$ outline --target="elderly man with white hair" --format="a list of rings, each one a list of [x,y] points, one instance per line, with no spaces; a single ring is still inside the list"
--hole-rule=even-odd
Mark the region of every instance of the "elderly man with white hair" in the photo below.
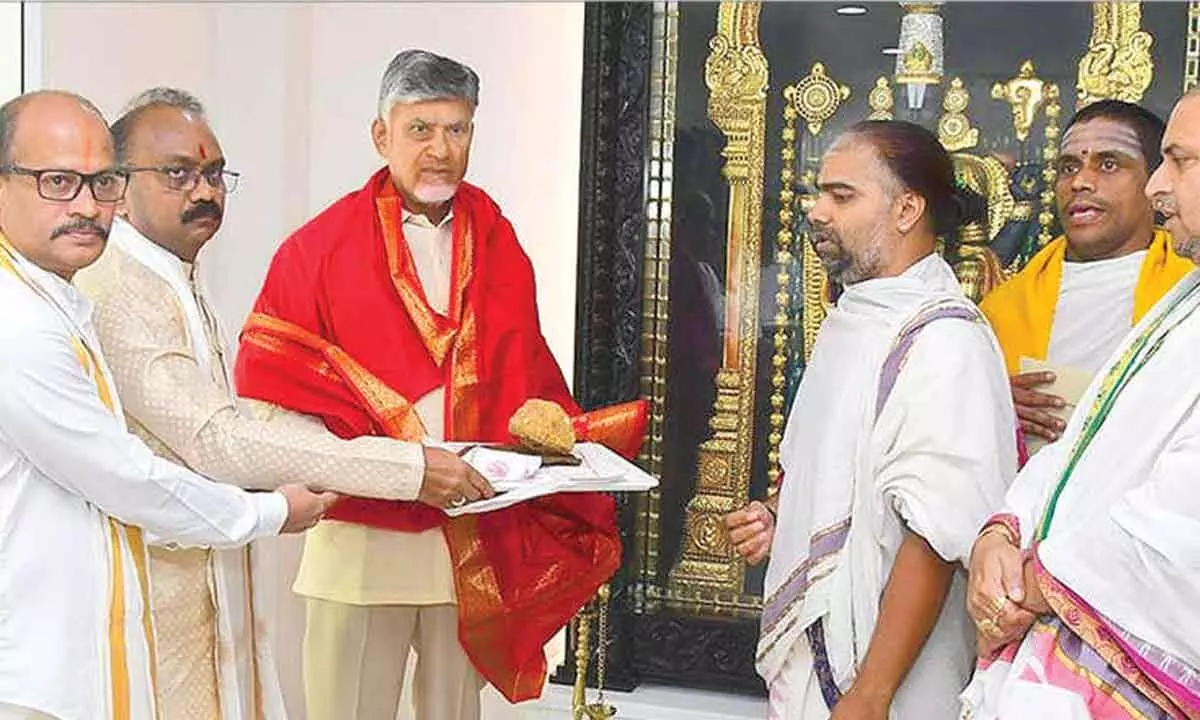
[[[465,182],[480,80],[469,67],[423,50],[407,50],[394,57],[383,76],[371,140],[387,165],[297,231],[279,248],[243,337],[236,370],[240,394],[321,417],[330,429],[345,437],[384,435],[413,440],[509,441],[509,418],[531,398],[553,401],[571,416],[579,411],[539,329],[532,267],[508,221],[485,191]],[[548,670],[542,648],[620,564],[621,549],[611,499],[591,493],[569,493],[525,502],[502,510],[451,519],[440,509],[414,503],[346,498],[307,537],[295,590],[306,598],[305,688],[309,720],[392,720],[397,713],[410,647],[417,653],[414,681],[415,713],[420,720],[478,719],[480,689],[485,680],[514,702],[539,696]],[[483,483],[452,499],[455,506],[492,494]]]

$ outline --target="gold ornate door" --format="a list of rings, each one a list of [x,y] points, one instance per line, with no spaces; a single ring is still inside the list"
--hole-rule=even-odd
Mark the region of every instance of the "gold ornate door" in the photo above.
[[[633,576],[638,578],[633,613],[641,619],[642,674],[685,682],[753,673],[749,651],[732,645],[706,653],[739,656],[709,661],[706,672],[692,673],[676,658],[691,635],[681,628],[693,619],[752,627],[761,606],[762,571],[738,562],[723,530],[721,515],[769,492],[779,476],[778,449],[791,399],[829,300],[825,278],[809,247],[804,219],[820,154],[843,128],[865,118],[902,118],[930,126],[954,154],[961,181],[982,193],[990,203],[987,223],[944,241],[943,251],[975,298],[1021,265],[1058,231],[1052,191],[1058,135],[1077,107],[1104,96],[1140,102],[1164,117],[1200,69],[1200,3],[773,3],[733,2],[655,5],[649,105],[648,218],[642,297],[642,392],[652,400],[651,435],[642,461],[663,479],[661,488],[638,501]]]

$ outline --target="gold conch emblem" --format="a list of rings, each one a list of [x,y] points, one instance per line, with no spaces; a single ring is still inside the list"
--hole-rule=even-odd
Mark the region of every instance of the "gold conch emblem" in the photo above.
[[[1028,139],[1036,115],[1045,101],[1045,82],[1035,76],[1032,60],[1025,60],[1021,65],[1017,76],[1005,82],[993,84],[992,99],[1007,101],[1011,107],[1015,136],[1021,143]]]
[[[807,129],[814,136],[819,134],[824,122],[833,116],[841,105],[850,95],[850,88],[835,81],[828,76],[822,63],[818,62],[813,65],[809,74],[794,85],[784,89],[784,96],[806,122]]]

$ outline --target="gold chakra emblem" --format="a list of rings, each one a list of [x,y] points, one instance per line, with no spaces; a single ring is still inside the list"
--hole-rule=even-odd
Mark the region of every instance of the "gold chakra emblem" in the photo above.
[[[824,123],[835,114],[840,106],[850,96],[850,88],[829,78],[823,63],[816,62],[809,74],[794,85],[784,89],[784,96],[805,121],[809,132],[815,136],[819,133]]]
[[[868,103],[872,111],[867,119],[874,120],[889,120],[893,119],[894,98],[891,86],[887,77],[881,76],[876,80],[875,87],[869,92]]]

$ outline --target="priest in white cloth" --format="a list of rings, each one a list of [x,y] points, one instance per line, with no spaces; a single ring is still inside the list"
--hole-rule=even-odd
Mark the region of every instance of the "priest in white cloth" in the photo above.
[[[935,239],[980,216],[980,198],[955,187],[952,161],[933,134],[911,123],[874,121],[857,124],[838,139],[824,157],[818,179],[820,195],[809,215],[814,246],[830,278],[845,288],[820,331],[791,412],[782,446],[783,483],[778,495],[765,503],[755,502],[726,518],[739,553],[754,563],[770,552],[757,665],[769,688],[772,720],[860,719],[937,720],[957,717],[959,693],[969,678],[974,652],[971,624],[964,610],[965,572],[960,572],[980,523],[997,507],[1016,468],[1014,414],[1001,352],[987,323],[964,295],[950,266],[935,252]]]
[[[156,717],[153,625],[150,615],[146,544],[155,543],[232,548],[262,537],[311,527],[336,497],[333,493],[316,494],[296,485],[258,494],[215,483],[160,458],[126,430],[119,398],[92,326],[90,303],[70,282],[76,271],[94,261],[104,248],[114,210],[125,192],[127,176],[116,167],[108,127],[100,113],[85,99],[62,92],[38,92],[19,97],[0,108],[0,305],[5,311],[0,327],[0,598],[0,720],[152,720]]]
[[[1003,507],[984,527],[972,553],[969,610],[979,629],[980,668],[964,695],[964,718],[1074,720],[1200,718],[1200,494],[1195,490],[1200,463],[1200,375],[1195,371],[1200,335],[1200,275],[1193,270],[1145,316],[1118,347],[1080,401],[1060,440],[1035,456],[1016,479]],[[1177,104],[1163,139],[1163,160],[1145,189],[1173,236],[1178,254],[1200,262],[1200,96],[1192,93]]]
[[[173,88],[153,88],[134,98],[112,127],[118,164],[131,176],[103,258],[76,275],[75,283],[95,304],[95,327],[132,430],[161,456],[221,481],[257,489],[270,489],[295,481],[349,495],[396,500],[421,500],[440,508],[466,493],[471,482],[487,483],[452,452],[375,436],[342,441],[317,419],[251,401],[237,402],[229,382],[226,348],[215,316],[197,282],[195,259],[222,224],[228,190],[235,189],[238,176],[230,170],[201,103],[188,93]],[[159,706],[167,720],[272,720],[287,716],[263,619],[266,558],[249,547],[230,550],[150,548],[152,603],[157,640]]]

